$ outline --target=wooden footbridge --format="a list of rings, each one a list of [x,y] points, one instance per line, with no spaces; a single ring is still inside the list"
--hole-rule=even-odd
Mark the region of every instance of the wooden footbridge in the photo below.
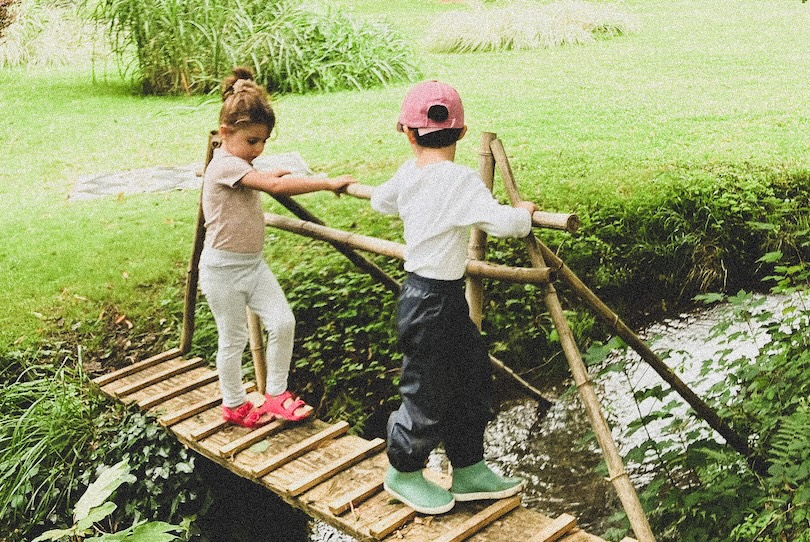
[[[192,255],[188,269],[181,346],[94,379],[105,395],[156,414],[160,423],[189,448],[279,495],[286,502],[360,540],[401,540],[424,542],[525,540],[531,542],[597,542],[603,540],[578,528],[574,517],[564,513],[555,519],[521,506],[520,496],[491,502],[458,503],[451,513],[440,516],[422,516],[390,497],[381,488],[387,464],[383,439],[368,440],[348,434],[349,426],[344,420],[332,425],[317,419],[296,424],[277,421],[253,430],[224,423],[216,373],[205,359],[185,357],[191,348],[197,292],[197,268],[204,238],[204,221],[200,207]],[[591,310],[610,326],[735,449],[750,459],[746,439],[735,434],[608,308],[546,247],[532,235],[525,239],[532,266],[524,269],[490,264],[484,261],[486,235],[474,230],[469,249],[467,295],[473,320],[481,325],[483,301],[482,277],[542,285],[544,301],[556,327],[577,388],[606,461],[610,480],[621,501],[637,539],[646,542],[655,540],[612,437],[552,283],[561,278]],[[329,228],[289,197],[276,197],[297,219],[269,213],[264,216],[267,225],[325,241],[378,281],[397,292],[399,284],[355,249],[402,259],[404,246],[400,244]],[[512,203],[520,199],[502,143],[492,133],[483,133],[478,171],[491,190],[497,165]],[[255,314],[249,313],[251,346],[256,372],[256,383],[247,383],[247,390],[254,403],[263,402],[264,363],[260,321]],[[536,212],[532,219],[536,226],[572,231],[579,225],[575,215]],[[492,364],[531,392],[537,392],[491,355]],[[348,194],[368,200],[373,187],[352,184]],[[436,482],[449,488],[450,474],[425,470]],[[209,139],[207,161],[219,140],[214,132]]]
[[[260,484],[278,495],[286,502],[360,540],[403,540],[424,542],[473,540],[481,542],[512,540],[583,542],[598,542],[604,540],[576,528],[576,518],[565,514],[553,519],[520,506],[520,497],[483,503],[458,503],[451,514],[440,516],[422,516],[388,496],[382,489],[382,481],[388,464],[382,439],[367,440],[347,433],[349,425],[344,421],[329,425],[319,419],[292,425],[276,421],[255,430],[227,424],[222,419],[216,373],[200,358],[187,359],[174,349],[95,379],[105,394],[156,414],[159,422],[188,447],[237,474]],[[253,383],[248,383],[249,398],[259,403],[263,400]],[[449,486],[448,475],[426,470],[437,482]]]

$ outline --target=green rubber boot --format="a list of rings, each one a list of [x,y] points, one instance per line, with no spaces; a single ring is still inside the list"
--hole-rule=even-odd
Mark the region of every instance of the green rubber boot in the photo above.
[[[453,470],[453,481],[450,491],[457,501],[472,501],[477,500],[500,499],[515,495],[523,489],[525,483],[524,479],[513,477],[502,477],[491,470],[483,460],[473,465]]]
[[[439,486],[425,479],[421,470],[413,472],[401,472],[389,467],[384,483],[384,489],[391,495],[416,511],[428,515],[434,515],[446,513],[453,508],[455,501],[451,493]]]

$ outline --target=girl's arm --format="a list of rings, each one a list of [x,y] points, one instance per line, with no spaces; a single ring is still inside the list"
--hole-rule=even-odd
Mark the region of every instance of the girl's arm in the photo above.
[[[290,171],[280,170],[262,172],[254,170],[246,174],[239,182],[244,187],[262,191],[272,195],[290,196],[324,190],[332,191],[337,195],[345,191],[347,185],[357,182],[351,175],[345,175],[335,178],[299,177],[285,177]]]

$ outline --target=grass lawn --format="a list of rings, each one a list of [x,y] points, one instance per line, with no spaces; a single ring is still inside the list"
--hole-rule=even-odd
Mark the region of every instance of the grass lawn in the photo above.
[[[588,45],[547,50],[467,55],[418,54],[425,78],[439,78],[455,84],[465,101],[469,136],[459,145],[459,161],[475,166],[480,131],[495,131],[504,142],[525,195],[552,210],[575,211],[603,200],[666,189],[666,180],[728,165],[752,168],[803,170],[810,168],[810,49],[810,5],[794,0],[774,2],[702,0],[628,0],[619,6],[640,19],[637,32]],[[215,128],[219,102],[210,98],[140,98],[132,95],[113,69],[97,69],[94,84],[90,68],[40,68],[0,70],[0,141],[4,150],[0,170],[0,345],[31,341],[62,326],[94,320],[106,306],[136,318],[159,314],[161,297],[185,275],[198,193],[179,192],[68,203],[65,198],[80,175],[162,165],[183,165],[202,159],[208,130]],[[267,152],[298,151],[314,169],[334,174],[352,172],[365,183],[381,183],[410,153],[394,124],[406,84],[367,91],[280,97],[276,102],[279,129]],[[411,38],[416,48],[435,14],[462,6],[430,0],[391,2],[338,0],[354,13],[373,18],[384,16]],[[376,220],[365,204],[311,194],[300,198],[337,225]],[[294,240],[284,233],[271,253],[288,253]]]

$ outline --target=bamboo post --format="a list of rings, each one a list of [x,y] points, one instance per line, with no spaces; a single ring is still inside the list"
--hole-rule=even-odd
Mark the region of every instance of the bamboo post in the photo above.
[[[182,356],[190,350],[195,326],[195,312],[197,297],[197,290],[199,274],[199,262],[205,236],[205,220],[202,205],[202,189],[201,189],[191,258],[187,270],[184,300],[184,309],[182,330],[179,349]],[[220,141],[217,131],[211,131],[209,135],[204,165],[206,167],[212,158],[214,149],[220,146]]]
[[[480,330],[482,326],[484,297],[483,278],[467,274],[465,294],[469,307],[470,318]],[[487,132],[482,132],[479,153],[479,174],[491,193],[494,185],[495,161],[491,149],[491,144],[497,137],[495,133]],[[552,403],[543,396],[540,391],[506,365],[503,361],[490,354],[489,359],[493,367],[512,379],[538,400],[540,404],[546,407]],[[487,233],[477,228],[472,229],[468,246],[468,256],[470,260],[481,261],[485,259],[487,239]]]
[[[480,330],[482,326],[484,296],[483,281],[482,277],[467,275],[465,294],[469,307],[470,318]],[[491,142],[497,138],[496,134],[489,132],[482,132],[479,154],[479,174],[489,190],[492,191],[494,183],[495,162],[491,149]],[[542,405],[547,406],[552,403],[543,396],[539,390],[512,370],[502,361],[490,354],[489,359],[494,368],[500,371],[513,380],[535,397]],[[468,259],[476,261],[484,261],[486,252],[487,234],[478,228],[472,229],[468,246]]]
[[[465,294],[468,303],[470,318],[480,330],[482,326],[483,314],[483,278],[467,276]],[[491,142],[496,138],[496,134],[488,132],[483,132],[481,138],[481,146],[479,152],[479,174],[490,192],[493,190],[495,163],[490,146]],[[472,228],[468,246],[468,259],[473,260],[484,260],[486,251],[487,233],[477,228]]]
[[[260,317],[248,307],[246,307],[251,356],[253,361],[255,374],[255,380],[258,392],[263,395],[266,389],[267,368],[262,329],[262,325]]]
[[[595,390],[564,314],[561,304],[552,283],[543,284],[545,302],[553,321],[582,401],[606,461],[610,479],[624,508],[636,537],[642,542],[655,542],[655,538],[632,483],[625,469],[618,449],[612,437],[611,431],[602,413]],[[496,139],[492,143],[492,151],[502,176],[510,200],[514,205],[521,200],[506,154],[500,141]],[[535,237],[531,232],[525,239],[532,265],[539,267],[546,267]]]

